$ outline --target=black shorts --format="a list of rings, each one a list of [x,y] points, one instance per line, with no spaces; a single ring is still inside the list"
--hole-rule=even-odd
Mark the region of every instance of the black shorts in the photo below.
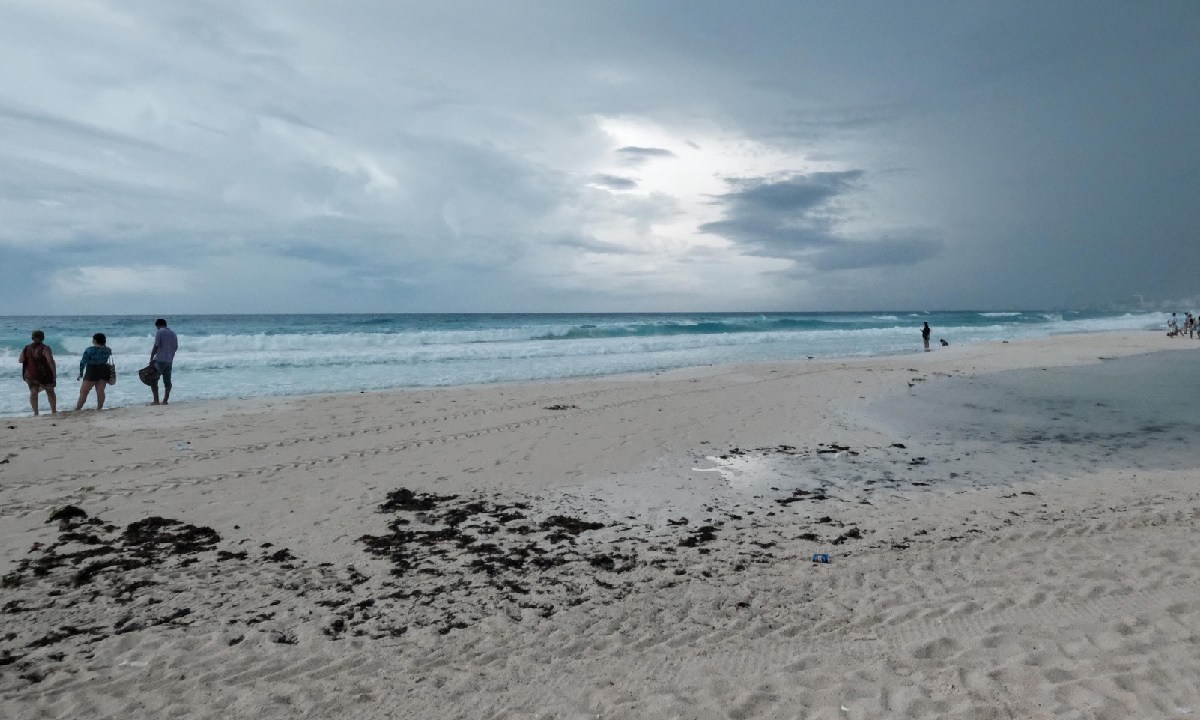
[[[106,363],[101,365],[89,365],[85,366],[84,381],[106,381],[110,379],[111,375],[111,366]]]

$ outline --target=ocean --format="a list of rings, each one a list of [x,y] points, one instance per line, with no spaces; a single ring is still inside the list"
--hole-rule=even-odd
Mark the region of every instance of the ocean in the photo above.
[[[1083,312],[956,312],[580,314],[381,314],[193,315],[168,318],[181,343],[174,365],[173,402],[264,396],[284,396],[599,376],[738,362],[889,355],[921,352],[920,324],[930,322],[935,349],[942,338],[955,345],[1085,332],[1165,329],[1165,313]],[[117,386],[109,387],[107,408],[143,404],[149,400],[149,390],[138,381],[136,371],[147,363],[155,329],[151,316],[3,316],[0,327],[0,417],[29,414],[28,397],[17,360],[33,329],[42,328],[59,364],[59,407],[71,410],[78,393],[78,360],[95,332],[105,333],[119,371]]]

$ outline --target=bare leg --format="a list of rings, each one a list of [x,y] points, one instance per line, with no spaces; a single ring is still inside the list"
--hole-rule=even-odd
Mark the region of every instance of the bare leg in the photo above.
[[[87,399],[89,393],[93,385],[95,384],[94,381],[88,381],[84,380],[81,385],[79,398],[75,409],[78,411],[82,409]]]
[[[30,404],[34,416],[39,416],[39,404],[38,399],[39,389],[34,386],[30,386]]]
[[[56,390],[52,387],[47,387],[45,389],[52,416],[57,413],[57,407]]]
[[[160,405],[158,384],[157,381],[151,386],[153,397],[152,405]]]
[[[95,383],[96,394],[97,398],[97,410],[102,410],[105,402],[105,388],[108,382],[102,380]]]
[[[159,369],[164,391],[162,398],[162,404],[165,405],[169,403],[172,387],[172,365],[169,363],[156,363],[156,368]]]

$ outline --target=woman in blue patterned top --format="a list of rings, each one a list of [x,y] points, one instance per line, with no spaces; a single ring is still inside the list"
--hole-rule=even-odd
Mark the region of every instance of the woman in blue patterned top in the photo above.
[[[81,358],[79,379],[83,380],[80,391],[80,395],[76,407],[77,411],[82,409],[92,388],[96,388],[97,410],[102,410],[105,400],[105,388],[111,377],[112,368],[110,364],[111,350],[106,347],[106,336],[102,333],[97,333],[92,337],[93,345],[85,350]]]

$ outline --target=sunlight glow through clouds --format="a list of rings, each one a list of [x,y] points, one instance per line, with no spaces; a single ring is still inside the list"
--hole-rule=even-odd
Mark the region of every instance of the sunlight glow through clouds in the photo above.
[[[709,295],[719,286],[727,299],[769,296],[772,292],[763,288],[763,273],[785,271],[793,263],[776,258],[746,256],[726,238],[699,230],[700,225],[721,219],[723,207],[715,198],[729,191],[727,179],[764,177],[827,170],[827,164],[811,163],[802,154],[786,152],[712,125],[669,126],[643,118],[622,116],[595,118],[609,148],[602,161],[586,167],[591,191],[611,198],[606,211],[591,213],[584,224],[586,233],[605,247],[628,247],[628,253],[583,250],[572,265],[571,277],[559,277],[560,283],[603,284],[612,292],[631,293],[648,283],[672,296]]]
[[[618,155],[610,164],[593,169],[596,175],[630,179],[635,185],[626,189],[605,188],[614,193],[672,198],[678,210],[653,225],[653,234],[673,240],[668,246],[678,253],[698,247],[725,248],[731,245],[727,240],[697,231],[702,224],[721,219],[721,208],[713,202],[714,197],[728,191],[727,179],[832,170],[828,163],[813,163],[802,154],[784,151],[710,125],[673,129],[648,120],[626,117],[598,117],[598,126],[611,139],[614,150],[625,148],[665,150],[670,154],[644,154],[633,162]],[[618,243],[619,238],[605,238]]]

